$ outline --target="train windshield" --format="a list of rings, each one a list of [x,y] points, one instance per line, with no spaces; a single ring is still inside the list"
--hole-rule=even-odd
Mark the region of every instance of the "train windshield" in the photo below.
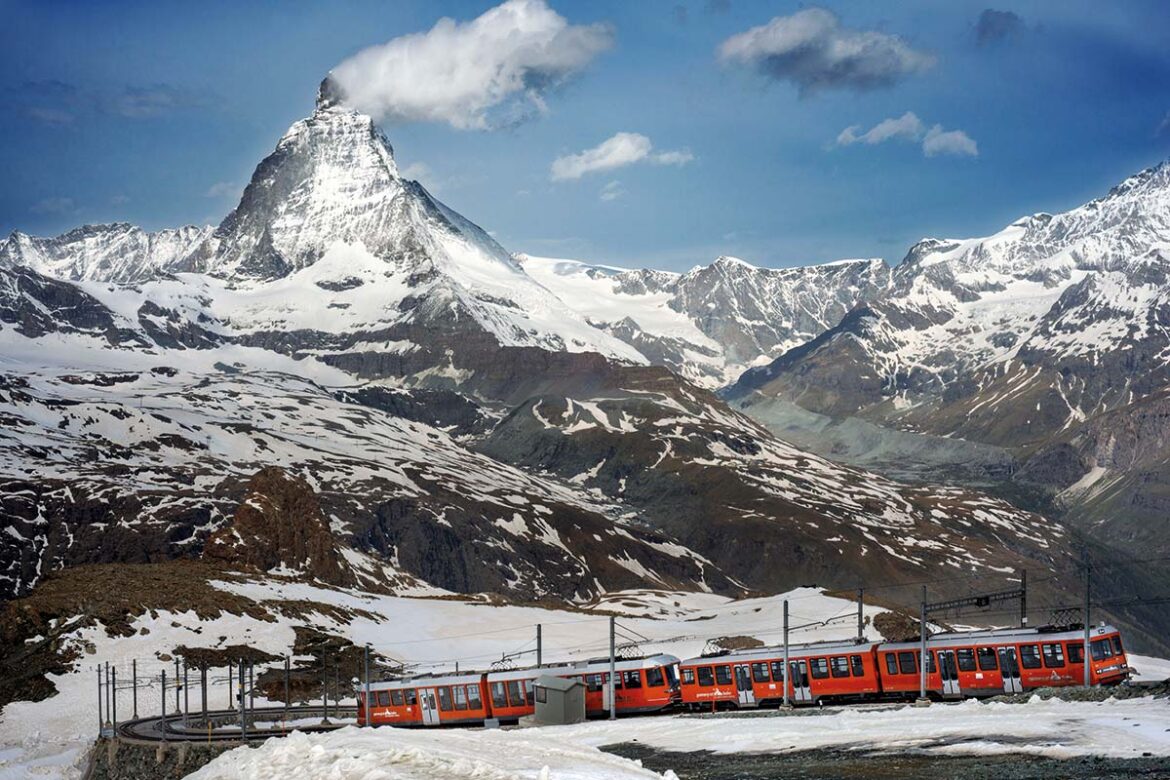
[[[1091,646],[1091,651],[1093,660],[1098,661],[1104,660],[1113,656],[1114,652],[1113,646],[1109,638],[1105,638],[1092,641]]]
[[[664,667],[663,666],[668,683],[671,688],[676,688],[679,686],[679,682],[675,665],[669,665]]]

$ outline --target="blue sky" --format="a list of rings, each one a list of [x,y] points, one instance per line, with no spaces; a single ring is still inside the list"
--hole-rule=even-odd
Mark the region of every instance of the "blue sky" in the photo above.
[[[703,0],[576,3],[550,0],[549,6],[575,28],[604,30],[608,41],[540,95],[546,110],[494,129],[460,129],[448,121],[409,121],[401,116],[382,123],[400,162],[447,203],[491,231],[510,250],[620,264],[682,269],[730,253],[760,265],[787,266],[852,257],[883,257],[895,263],[919,237],[986,235],[1025,213],[1066,209],[1094,197],[1129,174],[1170,157],[1170,6],[1158,0],[1126,2],[821,2],[845,36],[872,33],[913,56],[877,79],[858,72],[809,74],[825,62],[720,57],[725,41],[775,19],[808,12],[810,3]],[[363,48],[430,29],[442,15],[466,22],[489,10],[491,3],[350,1],[338,3],[0,2],[0,170],[0,230],[53,234],[85,222],[128,221],[152,228],[222,220],[255,166],[292,122],[311,112],[316,86],[326,72]],[[552,162],[598,146],[618,133],[637,134],[653,146],[636,164],[554,180]],[[914,115],[882,143],[838,142],[847,127],[855,140],[886,119],[903,118]],[[966,138],[929,157],[923,147],[935,126]]]

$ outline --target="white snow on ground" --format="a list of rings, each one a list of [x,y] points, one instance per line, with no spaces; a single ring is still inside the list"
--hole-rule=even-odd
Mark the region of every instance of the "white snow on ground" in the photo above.
[[[1146,682],[1154,682],[1166,680],[1170,680],[1170,660],[1134,654],[1126,654],[1131,667],[1137,671],[1139,681]]]
[[[1022,753],[1060,758],[1094,755],[1122,758],[1140,757],[1144,753],[1170,757],[1170,700],[1149,698],[1092,702],[1043,701],[1035,696],[1026,704],[969,701],[918,708],[912,706],[845,708],[807,717],[646,718],[535,730],[538,736],[553,732],[566,742],[599,746],[636,739],[646,746],[669,751],[709,750],[716,753],[777,752],[816,749],[907,751],[916,750],[947,754]]]
[[[609,611],[624,613],[618,624],[626,635],[636,632],[650,640],[639,646],[645,653],[668,652],[683,657],[701,653],[710,637],[750,635],[772,645],[781,642],[783,600],[789,598],[793,642],[846,639],[856,632],[856,605],[807,587],[774,597],[733,601],[717,595],[646,590],[614,593],[578,612],[452,600],[373,595],[268,578],[245,583],[220,583],[216,586],[260,601],[300,599],[362,610],[349,624],[315,614],[312,624],[405,663],[420,672],[451,668],[484,669],[503,654],[535,648],[535,624],[542,624],[545,661],[580,660],[607,653]],[[303,756],[335,757],[339,780],[374,775],[341,772],[346,767],[365,768],[357,744],[411,761],[435,739],[434,766],[405,763],[402,772],[385,777],[537,777],[547,763],[551,778],[655,777],[629,763],[598,754],[590,747],[621,741],[618,728],[651,745],[678,750],[665,742],[674,729],[687,750],[729,743],[741,734],[756,741],[758,750],[785,749],[824,738],[829,722],[853,730],[845,744],[867,737],[879,742],[887,737],[880,714],[871,710],[812,717],[714,720],[683,718],[623,719],[616,727],[599,722],[553,730],[524,730],[523,737],[464,730],[402,736],[399,730],[300,738],[292,747],[266,746],[264,750],[288,751],[272,759],[290,767]],[[95,663],[109,661],[119,673],[118,712],[124,720],[133,704],[126,684],[133,658],[152,683],[139,689],[139,714],[159,712],[158,672],[174,665],[158,658],[181,643],[198,648],[244,643],[278,656],[289,651],[296,619],[273,622],[229,615],[203,622],[192,613],[160,613],[135,620],[133,637],[111,638],[98,628],[79,631],[76,639],[94,644],[94,652],[83,656],[75,673],[51,677],[60,694],[43,702],[17,702],[0,711],[0,778],[78,778],[78,764],[97,731]],[[981,719],[986,712],[1029,722],[1039,746],[1049,745],[1046,729],[1063,740],[1051,745],[1091,753],[1096,749],[1060,725],[1070,719],[1115,724],[1136,712],[1135,723],[1163,723],[1153,731],[1143,726],[1126,739],[1163,740],[1157,754],[1170,754],[1170,703],[1131,702],[1067,705],[1060,703],[993,708],[988,705],[935,706],[923,711],[898,710],[901,727],[888,730],[900,740],[911,733],[924,740],[962,732],[970,737],[1009,732],[997,724],[991,732]],[[225,708],[231,700],[224,669],[212,674],[209,707]],[[1138,657],[1133,659],[1147,681],[1170,669],[1170,661]],[[504,751],[506,763],[479,767],[458,763],[469,755],[493,759],[506,743],[496,740],[521,740]],[[270,777],[240,771],[207,777]],[[567,751],[536,762],[546,748]],[[302,775],[286,772],[283,777],[321,777],[307,768]],[[198,687],[192,689],[191,709],[198,709]],[[311,769],[319,758],[307,758],[304,766]],[[882,610],[866,607],[868,619]],[[1006,743],[989,749],[1019,749]],[[535,660],[530,654],[519,659],[521,664]],[[1114,746],[1137,744],[1115,739]],[[174,711],[173,688],[167,706]],[[257,707],[270,703],[257,697]]]
[[[446,780],[450,778],[473,778],[485,780],[510,780],[524,778],[547,780],[602,780],[630,778],[664,778],[633,761],[606,754],[590,747],[565,742],[557,730],[506,730],[419,731],[415,730],[347,728],[327,735],[294,734],[286,738],[270,740],[258,749],[241,748],[225,753],[192,775],[189,780],[291,780],[325,778],[332,780]]]

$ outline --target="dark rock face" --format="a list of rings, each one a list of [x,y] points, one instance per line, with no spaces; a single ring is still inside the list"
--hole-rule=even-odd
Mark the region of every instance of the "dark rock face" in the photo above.
[[[230,564],[241,568],[269,572],[277,569],[299,571],[311,578],[328,584],[343,586],[355,584],[356,579],[346,566],[313,490],[304,479],[294,477],[277,467],[268,467],[257,473],[248,483],[246,496],[237,509],[232,520],[212,533],[207,540],[202,554],[205,558]]]

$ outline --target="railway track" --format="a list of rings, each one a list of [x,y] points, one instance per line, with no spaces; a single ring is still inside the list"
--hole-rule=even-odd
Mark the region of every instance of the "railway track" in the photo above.
[[[185,715],[178,713],[172,715],[147,717],[122,722],[117,725],[116,734],[120,740],[131,743],[195,742],[199,743],[257,741],[285,735],[292,731],[317,732],[331,731],[351,724],[356,717],[356,707],[329,707],[327,712],[322,706],[294,706],[290,707],[263,707],[249,710],[246,717],[247,729],[241,733],[239,712],[235,710],[220,710]]]

